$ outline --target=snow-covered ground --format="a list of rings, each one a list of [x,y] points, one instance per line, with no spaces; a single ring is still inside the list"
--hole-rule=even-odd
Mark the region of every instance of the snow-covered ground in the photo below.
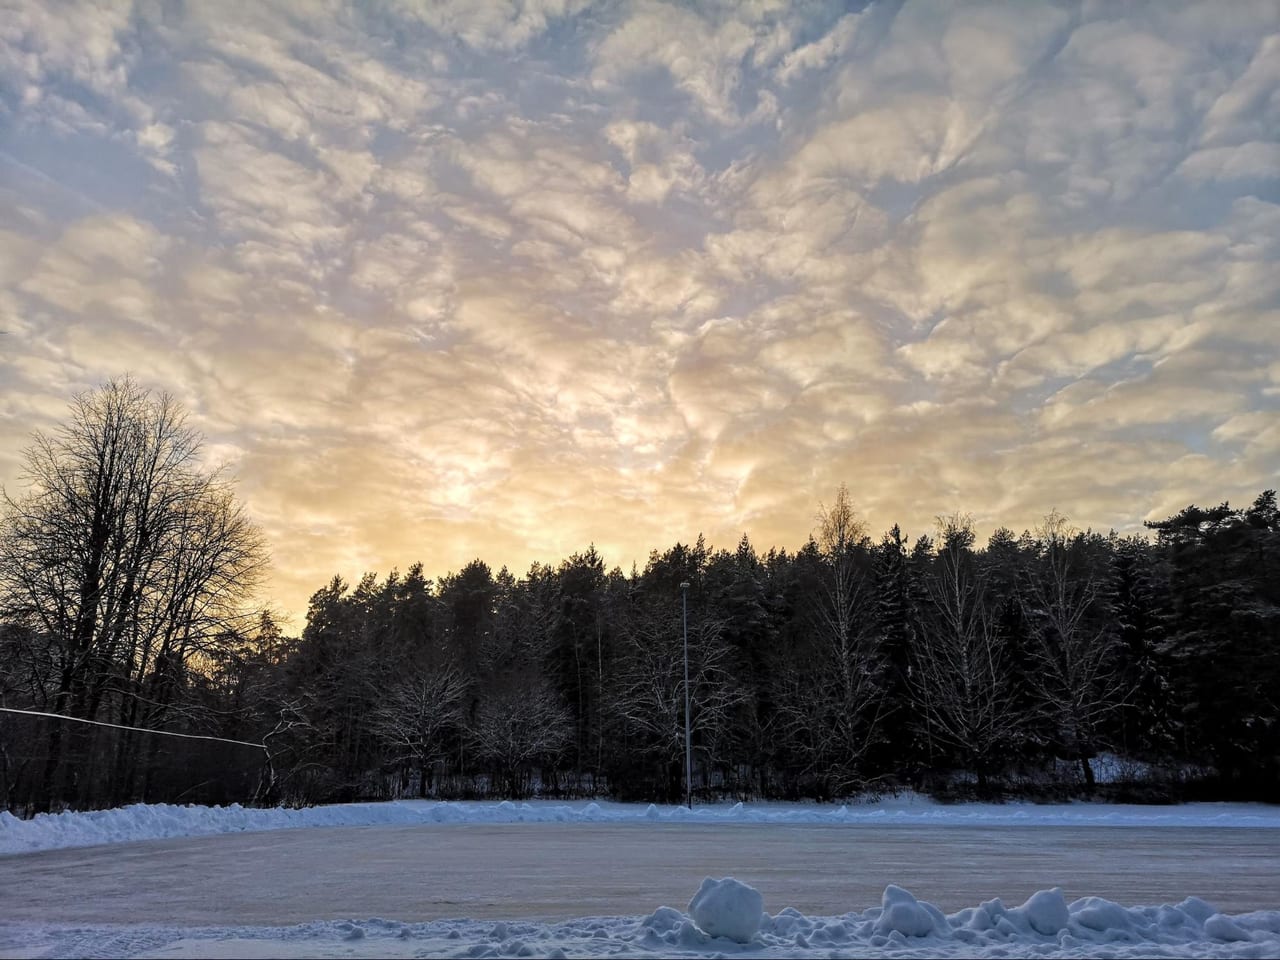
[[[482,802],[402,801],[327,805],[300,809],[186,806],[137,804],[117,809],[78,813],[42,814],[26,821],[0,810],[0,854],[37,851],[118,842],[265,830],[346,826],[562,822],[567,823],[661,823],[852,824],[1014,826],[1238,827],[1280,829],[1280,807],[1246,803],[1205,803],[1159,806],[1081,803],[942,804],[925,797],[910,794],[869,803],[834,805],[767,803],[679,807],[602,802]]]
[[[1196,897],[1152,907],[1126,907],[1101,898],[1085,897],[1068,903],[1059,888],[1037,892],[1020,905],[1007,907],[997,898],[948,914],[896,886],[886,887],[880,905],[834,917],[811,917],[787,907],[772,915],[759,908],[758,894],[746,885],[708,879],[685,910],[663,906],[644,916],[587,918],[563,922],[453,920],[411,924],[378,919],[319,922],[280,928],[214,927],[183,929],[152,925],[53,928],[0,923],[0,957],[296,958],[383,957],[761,957],[814,958],[849,957],[1235,957],[1262,958],[1280,955],[1280,910],[1226,916]],[[709,904],[697,898],[718,885],[737,887]]]
[[[605,803],[399,803],[338,805],[301,810],[149,806],[21,820],[0,814],[0,852],[38,854],[0,859],[0,960],[19,957],[813,957],[1280,957],[1280,809],[1250,804],[1203,804],[1166,807],[1103,805],[941,805],[915,796],[843,807],[761,804],[681,809]],[[1243,888],[1261,895],[1213,906],[1225,875],[1248,877]],[[529,919],[600,912],[585,892],[599,895],[616,914],[565,920]],[[1112,871],[1143,881],[1100,898]],[[1159,891],[1148,907],[1120,904],[1133,890]],[[560,891],[554,909],[532,894],[539,881]],[[692,880],[697,867],[721,877],[731,871],[746,883]],[[950,913],[887,881],[902,877]],[[447,912],[412,907],[440,894],[443,887]],[[800,893],[807,886],[828,892],[820,907]],[[465,897],[464,881],[482,888],[483,898]],[[305,827],[328,828],[268,835],[253,832]],[[800,866],[785,872],[779,862],[785,853]],[[1175,880],[1147,886],[1146,873]],[[58,849],[112,843],[94,850]],[[927,882],[950,876],[944,889]]]

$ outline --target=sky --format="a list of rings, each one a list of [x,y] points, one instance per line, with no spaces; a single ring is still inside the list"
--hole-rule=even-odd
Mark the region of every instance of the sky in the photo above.
[[[896,522],[913,538],[953,511],[971,512],[980,531],[1031,528],[1053,508],[1081,527],[1134,531],[1191,503],[1247,503],[1280,475],[1280,11],[1274,2],[996,4],[521,0],[50,3],[0,0],[0,483],[16,494],[29,435],[64,420],[71,395],[126,373],[181,400],[268,540],[274,565],[264,594],[299,627],[308,596],[331,578],[422,564],[435,577],[478,558],[518,573],[594,545],[621,568],[702,532],[712,546],[800,547],[842,482],[874,538]]]

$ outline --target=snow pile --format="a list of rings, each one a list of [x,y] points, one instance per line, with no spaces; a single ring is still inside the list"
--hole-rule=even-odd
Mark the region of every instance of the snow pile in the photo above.
[[[302,809],[186,806],[137,804],[110,810],[78,813],[42,814],[26,821],[0,810],[0,854],[131,841],[249,831],[314,827],[472,823],[605,822],[824,824],[877,824],[1003,826],[1057,825],[1062,826],[1223,827],[1280,828],[1280,807],[1242,803],[1204,803],[1165,807],[1078,803],[1050,805],[992,804],[943,805],[919,796],[909,795],[867,804],[853,804],[836,808],[807,804],[708,805],[694,808],[601,802],[571,804],[557,801],[483,802],[401,801],[328,805]]]
[[[718,880],[707,877],[688,905],[689,914],[700,929],[712,937],[724,937],[739,943],[749,943],[760,928],[763,910],[763,897],[757,890],[731,877]]]
[[[1073,918],[1079,926],[1091,929],[1125,929],[1128,922],[1126,909],[1116,904],[1094,898],[1078,900],[1068,907],[1060,887],[1036,892],[1021,906],[1007,909],[998,898],[985,902],[976,907],[960,911],[947,921],[958,930],[980,933],[992,930],[1010,935],[1034,935],[1055,938],[1064,931],[1070,930]],[[1085,900],[1105,903],[1118,912],[1114,926],[1089,927],[1091,904]]]
[[[908,890],[891,884],[884,891],[879,915],[874,922],[875,934],[886,935],[896,932],[907,937],[921,937],[945,930],[946,918],[934,905],[919,902]]]
[[[629,929],[620,919],[612,936],[619,942],[609,955],[636,955],[635,949],[693,956],[731,952],[723,937],[776,957],[874,956],[878,955],[999,957],[1012,955],[1144,957],[1217,956],[1262,957],[1280,955],[1280,909],[1226,916],[1196,897],[1156,907],[1128,907],[1097,897],[1083,897],[1068,904],[1060,887],[1036,892],[1018,907],[1007,907],[997,898],[949,915],[896,885],[885,888],[880,906],[837,917],[809,917],[788,906],[775,917],[760,913],[763,898],[752,887],[731,878],[719,881],[708,878],[690,903],[688,915],[664,906]]]
[[[1006,908],[998,898],[947,915],[895,885],[885,889],[881,906],[836,917],[809,917],[788,906],[775,916],[762,913],[759,892],[730,878],[705,881],[691,902],[689,914],[664,905],[647,917],[598,917],[559,922],[448,920],[409,924],[379,919],[319,922],[287,927],[214,927],[187,929],[146,926],[59,926],[0,923],[0,956],[54,957],[127,955],[157,958],[304,957],[708,957],[746,953],[780,958],[875,957],[1112,957],[1280,957],[1280,909],[1225,916],[1198,898],[1154,907],[1129,907],[1090,896],[1066,903],[1061,889],[1041,890],[1018,907]]]

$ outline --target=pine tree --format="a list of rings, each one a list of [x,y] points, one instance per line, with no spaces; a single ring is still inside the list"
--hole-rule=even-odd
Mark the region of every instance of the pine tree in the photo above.
[[[1227,503],[1205,510],[1192,505],[1167,520],[1148,524],[1156,532],[1170,565],[1171,620],[1164,648],[1171,660],[1173,688],[1181,706],[1183,748],[1215,769],[1222,785],[1234,796],[1250,795],[1275,799],[1280,792],[1280,705],[1276,691],[1280,689],[1280,530],[1276,524],[1275,493],[1269,490],[1260,495],[1248,511],[1232,510]]]
[[[872,762],[877,770],[909,777],[917,786],[924,759],[920,725],[920,709],[912,683],[912,652],[919,641],[917,630],[919,605],[925,596],[909,559],[908,541],[896,523],[874,550],[877,645],[881,672],[878,682],[884,697],[884,741],[875,752]]]
[[[1155,552],[1149,542],[1139,537],[1114,538],[1106,596],[1107,608],[1119,641],[1119,668],[1126,676],[1126,685],[1132,692],[1117,716],[1115,738],[1122,750],[1152,759],[1168,757],[1175,747],[1171,695],[1166,658],[1161,652],[1166,635],[1166,619],[1160,607],[1162,589]]]

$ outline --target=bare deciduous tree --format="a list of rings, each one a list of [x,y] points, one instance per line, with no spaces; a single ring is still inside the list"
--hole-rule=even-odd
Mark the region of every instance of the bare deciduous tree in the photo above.
[[[497,683],[481,697],[469,733],[478,756],[494,765],[500,777],[506,781],[507,795],[518,798],[527,795],[532,777],[531,767],[535,762],[554,763],[573,738],[573,720],[548,682],[540,679],[531,683],[519,677],[509,677]]]
[[[1085,539],[1067,523],[1067,519],[1053,510],[1036,531],[1039,541],[1039,553],[1023,583],[1022,603],[1035,640],[1032,653],[1036,667],[1030,683],[1048,716],[1055,722],[1060,749],[1068,759],[1078,760],[1088,789],[1094,788],[1094,775],[1090,760],[1097,752],[1097,727],[1124,704],[1131,691],[1131,683],[1117,667],[1118,642],[1110,623],[1099,608],[1101,588],[1085,555]]]
[[[645,605],[631,610],[622,627],[622,660],[611,688],[611,708],[625,726],[647,738],[656,757],[673,770],[679,766],[685,751],[684,643],[682,618],[676,602],[668,610]],[[731,650],[723,638],[723,624],[712,617],[691,615],[688,628],[690,724],[694,751],[704,770],[719,759],[719,752],[729,733],[734,709],[747,695],[736,681],[731,668]]]
[[[175,708],[184,671],[222,637],[234,634],[266,560],[262,538],[236,502],[226,477],[200,464],[201,440],[172,396],[151,394],[127,377],[75,397],[69,421],[52,433],[37,433],[26,453],[27,494],[16,499],[4,491],[0,541],[0,614],[29,628],[46,643],[54,670],[46,701],[57,712],[92,721],[110,707],[120,723],[160,725]],[[55,725],[47,748],[49,789],[61,760],[62,729]],[[135,745],[127,735],[118,739],[117,778],[132,765]]]
[[[388,760],[407,769],[411,765],[417,769],[419,795],[425,797],[430,793],[430,765],[446,756],[442,735],[460,723],[462,702],[466,689],[465,680],[456,668],[450,665],[436,671],[416,671],[385,691],[371,717],[371,730],[388,756]]]
[[[847,793],[861,785],[860,761],[876,741],[883,704],[879,683],[880,665],[874,630],[872,584],[866,565],[867,530],[855,512],[846,486],[841,485],[831,507],[821,506],[818,518],[819,592],[810,616],[813,642],[801,652],[799,661],[783,663],[776,687],[783,730],[805,760],[800,775],[820,781],[824,792],[831,794]]]
[[[823,600],[815,611],[824,641],[829,648],[844,685],[851,686],[854,682],[852,675],[861,650],[859,642],[867,616],[868,585],[866,576],[857,566],[856,552],[866,541],[865,525],[856,517],[846,486],[842,484],[831,507],[820,506],[818,543],[824,563],[824,575],[822,579]]]
[[[938,519],[942,545],[925,582],[928,598],[922,619],[919,642],[913,651],[910,681],[916,691],[927,734],[941,745],[957,751],[977,774],[979,790],[986,790],[989,772],[998,765],[998,752],[1016,738],[1025,719],[1016,711],[1005,642],[994,627],[986,595],[987,585],[972,552],[974,537],[971,518],[964,514]]]

